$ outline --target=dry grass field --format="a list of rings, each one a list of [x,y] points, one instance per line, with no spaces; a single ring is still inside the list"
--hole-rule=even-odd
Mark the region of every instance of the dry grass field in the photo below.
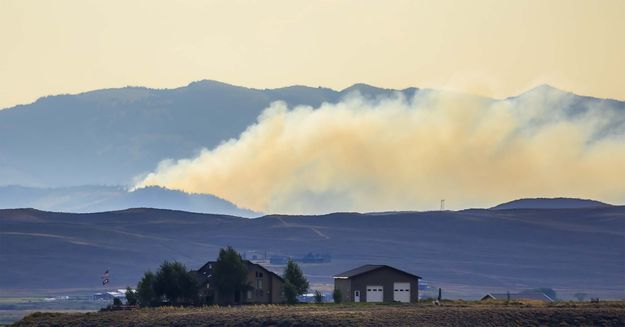
[[[291,306],[267,305],[232,307],[176,308],[145,309],[129,311],[86,313],[34,313],[17,322],[15,326],[625,326],[625,302],[605,302],[597,304],[585,303],[562,303],[547,305],[533,303],[529,304],[518,303],[509,305],[493,303],[485,304],[474,302],[452,302],[436,308],[430,304],[408,305],[391,304],[385,305],[359,304],[360,305],[308,304]]]

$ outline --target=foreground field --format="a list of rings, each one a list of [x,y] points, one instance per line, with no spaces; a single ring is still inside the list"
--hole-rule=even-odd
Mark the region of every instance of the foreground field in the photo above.
[[[456,303],[438,307],[427,304],[413,305],[335,305],[331,304],[286,306],[270,305],[230,307],[178,308],[145,309],[132,311],[103,312],[78,314],[60,313],[35,313],[18,322],[15,326],[216,326],[408,326],[541,326],[625,326],[625,303],[621,302],[595,304],[577,304],[567,303],[552,305],[534,305],[522,304],[516,305],[478,304]]]

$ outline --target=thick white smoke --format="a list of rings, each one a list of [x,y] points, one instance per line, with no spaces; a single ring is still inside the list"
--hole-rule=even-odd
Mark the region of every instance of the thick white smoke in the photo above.
[[[566,196],[621,202],[625,199],[625,130],[623,124],[614,125],[615,117],[622,122],[625,112],[599,105],[588,110],[562,110],[572,107],[575,97],[550,89],[539,89],[514,99],[494,101],[469,96],[423,91],[408,100],[399,95],[390,98],[370,100],[354,95],[337,104],[324,104],[319,108],[303,107],[287,108],[284,103],[274,103],[237,139],[230,140],[211,150],[204,149],[196,158],[175,161],[164,161],[136,186],[156,185],[193,192],[214,194],[247,208],[268,213],[321,213],[337,211],[425,210],[437,208],[440,199],[446,199],[449,208],[489,206],[516,198]]]

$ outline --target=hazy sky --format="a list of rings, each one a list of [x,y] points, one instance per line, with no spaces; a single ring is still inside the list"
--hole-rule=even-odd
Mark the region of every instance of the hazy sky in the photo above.
[[[548,83],[580,94],[625,99],[625,0],[576,1],[572,0],[473,1],[230,1],[116,1],[58,0],[54,1],[0,0],[0,108],[33,101],[41,95],[79,92],[98,88],[137,85],[162,88],[182,86],[193,80],[212,79],[245,86],[267,88],[296,84],[319,85],[340,89],[357,82],[396,88],[411,86],[456,89],[498,97],[513,95],[537,83]]]

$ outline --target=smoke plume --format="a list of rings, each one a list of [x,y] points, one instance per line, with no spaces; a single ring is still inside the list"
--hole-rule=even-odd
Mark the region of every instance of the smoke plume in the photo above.
[[[204,149],[197,157],[176,161],[166,160],[138,183],[137,187],[155,185],[192,192],[213,194],[231,201],[240,206],[267,213],[313,214],[340,211],[424,210],[437,208],[441,199],[446,199],[447,208],[485,207],[520,197],[552,197],[559,196],[589,198],[612,202],[622,202],[625,198],[625,109],[603,101],[591,101],[553,89],[538,88],[515,98],[496,101],[467,95],[422,91],[407,99],[400,94],[393,97],[370,99],[355,94],[336,104],[323,104],[320,108],[303,107],[287,108],[283,102],[274,103],[260,115],[256,124],[250,126],[236,139],[230,139],[212,150]]]

